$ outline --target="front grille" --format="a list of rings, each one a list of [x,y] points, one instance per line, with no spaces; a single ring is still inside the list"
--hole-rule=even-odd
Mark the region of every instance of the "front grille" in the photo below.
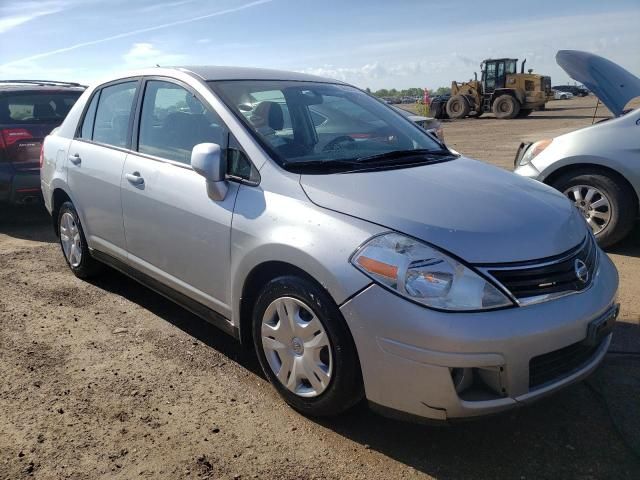
[[[579,246],[552,259],[535,263],[529,262],[522,264],[489,269],[488,273],[503,285],[518,300],[541,296],[557,296],[567,293],[581,291],[589,286],[596,271],[598,251],[593,236],[589,235]],[[577,264],[580,265],[579,260],[585,264],[587,273],[586,281],[580,279],[577,273]]]
[[[602,343],[593,347],[581,342],[557,350],[532,358],[529,363],[529,388],[531,389],[539,387],[551,381],[558,380],[571,374],[581,369],[592,358],[599,348]]]

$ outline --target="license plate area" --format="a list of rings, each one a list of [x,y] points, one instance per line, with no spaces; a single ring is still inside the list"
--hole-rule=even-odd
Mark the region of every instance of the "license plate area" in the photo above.
[[[588,346],[594,346],[599,345],[603,338],[613,331],[619,311],[619,304],[616,304],[609,309],[606,313],[588,324],[587,335],[583,343]]]

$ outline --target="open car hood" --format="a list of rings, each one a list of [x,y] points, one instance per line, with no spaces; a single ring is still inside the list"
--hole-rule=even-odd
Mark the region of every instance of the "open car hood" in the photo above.
[[[574,50],[559,50],[556,56],[557,63],[571,78],[583,84],[598,97],[607,108],[616,116],[620,116],[623,112],[625,106],[631,99],[640,96],[640,79],[620,66],[600,56],[586,52]]]

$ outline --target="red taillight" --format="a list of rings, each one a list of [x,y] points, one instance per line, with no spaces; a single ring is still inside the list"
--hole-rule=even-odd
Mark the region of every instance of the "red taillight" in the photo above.
[[[24,139],[28,139],[33,138],[32,134],[27,130],[23,128],[16,128],[12,129],[2,129],[2,137],[4,141],[5,146],[8,147],[17,142]]]
[[[41,169],[43,168],[44,158],[44,141],[43,141],[41,146],[39,158],[39,168]]]

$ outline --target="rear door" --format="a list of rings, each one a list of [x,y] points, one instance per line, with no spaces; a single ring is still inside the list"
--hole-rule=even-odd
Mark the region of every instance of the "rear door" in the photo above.
[[[191,150],[196,144],[208,142],[219,144],[224,152],[228,143],[229,132],[218,115],[185,85],[163,78],[147,80],[139,110],[138,135],[132,149],[138,150],[127,155],[122,181],[123,212],[129,263],[138,270],[224,315],[229,317],[230,230],[233,210],[238,184],[231,181],[225,200],[215,201],[208,197],[205,179],[190,167]]]
[[[103,86],[94,93],[85,110],[80,126],[70,147],[66,164],[69,186],[75,206],[80,216],[89,246],[122,260],[126,259],[125,243],[120,186],[123,167],[131,141],[131,127],[133,119],[133,110],[138,89],[139,79],[126,79]]]

